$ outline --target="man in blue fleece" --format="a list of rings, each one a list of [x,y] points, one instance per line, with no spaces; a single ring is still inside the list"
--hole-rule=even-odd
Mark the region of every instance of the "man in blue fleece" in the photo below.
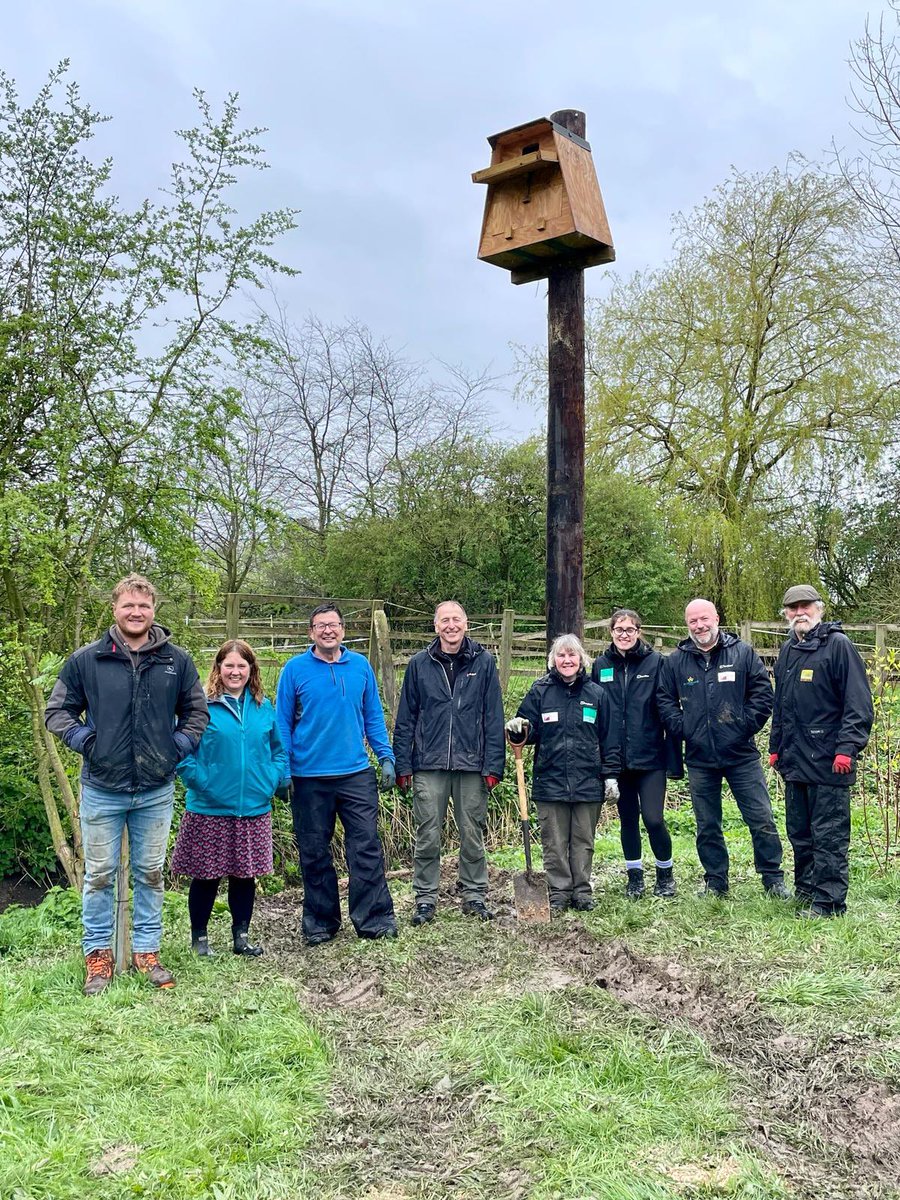
[[[309,625],[312,647],[285,663],[277,687],[276,712],[283,744],[288,748],[293,784],[292,812],[304,883],[302,929],[306,945],[314,946],[332,940],[340,928],[341,918],[337,880],[331,847],[337,815],[342,821],[349,874],[348,913],[359,937],[369,938],[397,937],[392,900],[386,882],[383,853],[377,830],[378,796],[375,771],[368,759],[366,741],[380,762],[382,791],[395,785],[394,760],[374,674],[367,658],[342,646],[344,627],[341,611],[333,604],[322,604],[311,613]]]

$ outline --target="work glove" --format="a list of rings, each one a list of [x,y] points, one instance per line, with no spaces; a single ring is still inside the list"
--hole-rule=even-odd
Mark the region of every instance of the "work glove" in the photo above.
[[[386,792],[392,789],[396,786],[396,778],[394,762],[391,759],[385,758],[380,761],[381,773],[380,791]]]
[[[779,756],[777,753],[769,754],[768,764],[770,768],[774,768],[778,761]]]
[[[617,780],[613,778],[605,779],[604,788],[604,801],[610,803],[619,801],[620,793]]]
[[[528,720],[517,715],[506,722],[505,729],[507,735],[510,743],[518,745],[525,743],[528,737],[530,726]]]
[[[500,781],[498,777],[492,774],[484,775],[485,782],[488,792],[490,792],[497,786]]]
[[[837,754],[834,758],[832,769],[833,773],[846,774],[851,773],[852,767],[852,760],[849,755]]]
[[[402,793],[406,793],[411,789],[413,775],[409,774],[397,776],[397,785]]]
[[[291,780],[279,784],[274,793],[276,798],[284,802],[291,802],[293,786]]]

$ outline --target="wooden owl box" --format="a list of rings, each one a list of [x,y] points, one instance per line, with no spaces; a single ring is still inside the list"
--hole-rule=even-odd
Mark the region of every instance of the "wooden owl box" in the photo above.
[[[588,142],[550,119],[542,118],[487,138],[492,151],[490,166],[471,175],[474,182],[488,185],[478,258],[511,271],[511,281],[516,285],[547,277],[554,266],[562,262],[585,267],[613,261],[615,256],[605,210]]]

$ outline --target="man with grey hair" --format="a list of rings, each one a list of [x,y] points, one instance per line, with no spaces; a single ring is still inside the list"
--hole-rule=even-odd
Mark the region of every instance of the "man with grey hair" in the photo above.
[[[438,900],[441,834],[451,796],[460,840],[459,877],[463,913],[487,921],[495,915],[486,905],[488,876],[484,845],[488,793],[502,778],[505,762],[504,718],[501,688],[493,655],[468,636],[467,612],[455,600],[438,603],[434,616],[435,640],[425,649],[412,656],[404,676],[393,738],[398,787],[406,793],[412,785],[415,834],[413,885],[416,905],[411,924],[418,927],[434,919]]]
[[[796,896],[810,904],[797,915],[825,919],[845,913],[849,880],[850,788],[855,781],[857,757],[867,744],[874,717],[870,686],[860,654],[843,632],[839,622],[823,622],[824,604],[816,588],[802,583],[788,588],[783,599],[783,613],[791,633],[780,651],[775,670],[776,691],[770,741],[770,763],[784,778],[787,832],[794,851]]]

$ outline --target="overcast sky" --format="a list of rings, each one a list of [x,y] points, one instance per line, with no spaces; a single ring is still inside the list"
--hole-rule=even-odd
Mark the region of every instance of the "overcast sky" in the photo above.
[[[881,7],[861,0],[682,0],[637,0],[630,4],[577,0],[557,6],[540,0],[264,0],[29,0],[10,8],[4,24],[5,68],[27,102],[55,63],[66,56],[85,100],[113,118],[100,143],[116,159],[116,187],[128,200],[155,193],[176,151],[172,130],[196,123],[192,88],[202,87],[214,102],[237,90],[246,123],[268,127],[264,142],[271,169],[239,193],[244,212],[286,205],[302,209],[297,230],[279,246],[282,258],[303,273],[277,286],[297,322],[309,311],[330,322],[357,317],[413,358],[442,359],[512,377],[512,343],[539,345],[545,341],[546,302],[544,285],[511,286],[507,272],[475,259],[485,192],[469,175],[490,162],[486,136],[562,108],[582,108],[617,253],[616,264],[587,271],[588,295],[601,293],[606,272],[630,272],[665,261],[670,249],[670,214],[698,204],[734,167],[751,172],[783,164],[792,150],[822,160],[834,136],[842,146],[853,143],[848,106],[850,44],[863,34],[867,12],[877,21]],[[509,395],[498,389],[492,400],[498,429],[535,428],[540,414],[516,411]]]

